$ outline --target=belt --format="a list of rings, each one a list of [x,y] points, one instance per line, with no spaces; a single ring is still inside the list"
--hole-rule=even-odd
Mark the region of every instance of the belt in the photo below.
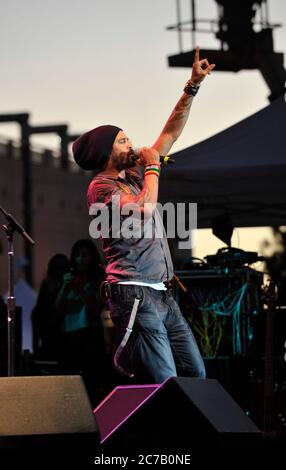
[[[107,293],[109,298],[113,295],[111,294],[119,293],[120,295],[122,285],[115,283],[107,283],[106,281],[105,285],[105,289]]]
[[[127,285],[115,283],[108,283],[106,282],[104,286],[105,286],[105,290],[109,298],[110,298],[115,294],[119,294],[119,295],[123,292],[129,287],[129,288],[133,286],[134,285]]]
[[[105,290],[108,295],[109,299],[112,295],[113,294],[120,294],[122,291],[122,289],[125,289],[131,285],[127,285],[115,283],[109,283],[105,282],[104,284]],[[173,281],[165,281],[163,283],[167,289],[168,290],[172,290],[173,288]],[[141,287],[145,287],[143,286],[138,286]]]

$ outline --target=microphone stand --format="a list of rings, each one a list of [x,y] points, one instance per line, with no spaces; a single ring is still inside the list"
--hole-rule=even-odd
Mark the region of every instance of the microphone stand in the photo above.
[[[7,221],[7,225],[2,225],[7,237],[8,245],[8,286],[7,309],[7,359],[7,375],[10,377],[14,375],[15,367],[15,353],[14,355],[15,347],[15,308],[16,304],[14,294],[14,253],[13,240],[14,232],[16,231],[22,235],[24,239],[33,245],[35,244],[34,240],[26,233],[24,229],[11,214],[7,213],[0,205],[0,209]]]

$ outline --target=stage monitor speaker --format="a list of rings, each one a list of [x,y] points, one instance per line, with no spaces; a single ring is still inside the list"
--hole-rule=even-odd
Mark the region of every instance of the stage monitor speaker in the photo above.
[[[147,399],[161,386],[159,385],[131,385],[129,386],[117,386],[97,407],[94,412],[100,431],[100,437],[101,443],[104,443],[108,437],[132,415],[138,408],[142,406]]]
[[[83,448],[96,447],[99,443],[99,434],[97,425],[81,376],[32,376],[30,377],[10,377],[0,378],[0,449],[23,448],[38,446],[46,448],[63,447],[76,447]]]
[[[179,377],[172,377],[160,385],[117,387],[94,411],[99,427],[102,445],[109,449],[135,449],[143,452],[144,448],[155,450],[184,450],[218,448],[234,448],[259,447],[261,434],[259,430],[232,398],[216,380]]]

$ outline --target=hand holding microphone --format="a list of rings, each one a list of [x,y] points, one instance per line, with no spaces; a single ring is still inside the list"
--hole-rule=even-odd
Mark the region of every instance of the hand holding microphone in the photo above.
[[[136,149],[133,151],[134,157],[131,158],[136,161],[137,161],[140,166],[145,166],[149,165],[153,163],[158,163],[160,162],[160,158],[159,154],[155,149],[146,147],[143,147],[139,149]]]
[[[155,149],[146,147],[141,147],[143,148],[139,148],[133,149],[131,151],[131,157],[133,161],[138,161],[139,165],[144,166],[155,162],[159,163],[159,162],[164,165],[167,164],[175,163],[175,160],[174,160],[167,156],[161,156]]]

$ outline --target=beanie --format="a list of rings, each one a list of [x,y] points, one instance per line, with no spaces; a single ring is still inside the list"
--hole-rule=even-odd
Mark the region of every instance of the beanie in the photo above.
[[[112,150],[113,144],[117,135],[122,129],[112,125],[103,125],[83,134],[77,139],[75,141],[72,146],[73,155],[76,162],[83,170],[94,170],[101,171],[107,162]]]

